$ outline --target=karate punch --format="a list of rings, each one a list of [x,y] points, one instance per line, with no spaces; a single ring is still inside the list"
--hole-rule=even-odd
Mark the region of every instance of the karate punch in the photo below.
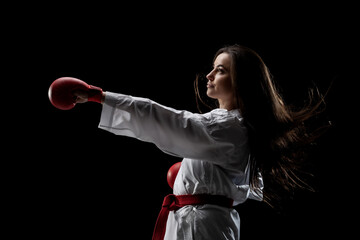
[[[101,103],[103,92],[101,88],[90,85],[83,81],[79,79],[71,77],[62,77],[57,79],[50,85],[48,93],[49,99],[52,105],[57,108],[63,110],[69,110],[75,107],[77,97],[74,93],[75,91],[80,90],[85,91],[88,95],[88,101],[91,101]],[[167,174],[167,182],[172,189],[176,178],[178,172],[182,162],[178,162],[171,166]]]
[[[55,80],[50,86],[48,93],[49,98],[52,105],[59,109],[64,110],[69,110],[75,107],[77,97],[74,93],[75,91],[80,90],[85,91],[88,95],[88,101],[96,102],[101,103],[102,95],[103,92],[101,88],[90,85],[79,79],[71,77],[62,77]]]

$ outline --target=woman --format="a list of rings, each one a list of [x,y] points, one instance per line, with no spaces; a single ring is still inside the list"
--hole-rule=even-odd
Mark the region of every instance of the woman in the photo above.
[[[219,49],[215,55],[211,72],[207,76],[207,96],[217,101],[217,107],[209,112],[202,114],[181,111],[166,107],[148,99],[95,90],[90,91],[82,90],[75,91],[77,104],[96,99],[103,104],[99,127],[115,134],[132,137],[152,143],[166,153],[184,158],[174,184],[172,197],[164,199],[164,205],[167,209],[166,231],[164,236],[155,232],[153,239],[217,239],[240,239],[240,217],[233,207],[249,199],[271,203],[278,198],[276,194],[281,189],[290,191],[299,187],[308,187],[298,174],[304,155],[301,150],[303,145],[312,140],[312,136],[307,133],[303,123],[317,112],[321,103],[294,112],[286,106],[273,83],[268,69],[259,55],[249,48],[237,44]],[[190,200],[181,202],[181,196],[190,196]],[[199,93],[197,79],[195,92]],[[200,196],[196,201],[192,196]]]

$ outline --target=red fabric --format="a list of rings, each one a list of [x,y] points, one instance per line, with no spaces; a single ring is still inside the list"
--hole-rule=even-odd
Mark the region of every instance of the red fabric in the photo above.
[[[164,199],[161,210],[158,216],[157,220],[153,234],[152,240],[163,240],[165,234],[168,215],[170,211],[175,211],[186,205],[197,205],[212,204],[230,208],[233,204],[233,200],[224,196],[218,195],[209,195],[205,194],[193,195],[178,195],[168,194]]]

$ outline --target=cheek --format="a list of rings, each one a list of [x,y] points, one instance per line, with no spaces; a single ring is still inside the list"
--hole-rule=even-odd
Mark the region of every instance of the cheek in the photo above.
[[[226,77],[223,78],[219,78],[214,81],[216,86],[213,88],[208,88],[207,91],[207,95],[212,98],[226,98],[233,93],[231,80],[230,79]]]
[[[222,93],[227,94],[231,92],[232,92],[232,83],[230,78],[228,77],[226,78],[220,80],[222,81],[219,81],[219,89]]]

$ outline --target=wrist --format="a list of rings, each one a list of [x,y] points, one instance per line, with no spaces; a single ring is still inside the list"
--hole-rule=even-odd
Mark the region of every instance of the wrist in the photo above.
[[[103,101],[104,96],[103,92],[101,88],[90,85],[89,86],[88,97],[88,101],[96,102],[98,103],[102,103]]]
[[[102,92],[101,100],[101,104],[103,104],[105,102],[105,98],[106,96],[105,92]]]

